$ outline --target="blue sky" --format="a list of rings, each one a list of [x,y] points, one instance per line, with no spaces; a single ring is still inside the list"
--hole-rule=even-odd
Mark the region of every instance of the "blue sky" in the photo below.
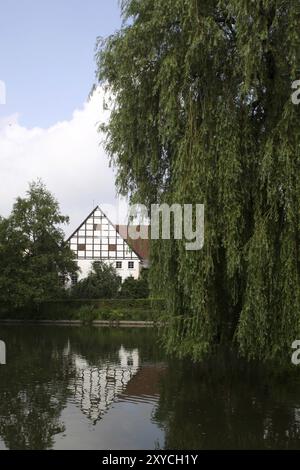
[[[103,108],[104,92],[100,87],[88,102],[88,97],[95,80],[94,50],[97,36],[106,37],[119,29],[121,25],[119,0],[0,0],[0,215],[8,216],[16,198],[24,195],[29,183],[40,178],[59,201],[62,213],[69,215],[71,222],[67,232],[72,231],[91,211],[95,205],[114,205],[118,203],[115,187],[115,177],[102,143],[104,137],[97,132],[98,124],[108,119],[108,115]],[[6,103],[3,97],[3,81],[6,87]]]
[[[0,0],[0,79],[6,83],[6,106],[0,105],[0,118],[19,112],[19,123],[27,127],[48,127],[59,121],[71,118],[73,111],[84,103],[94,81],[95,66],[94,57],[94,48],[97,35],[107,37],[121,26],[119,0]]]

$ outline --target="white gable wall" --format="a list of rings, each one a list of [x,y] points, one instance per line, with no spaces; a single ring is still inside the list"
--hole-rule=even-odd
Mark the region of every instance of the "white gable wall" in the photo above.
[[[79,279],[84,279],[91,270],[93,261],[103,261],[108,264],[112,264],[116,269],[117,273],[121,276],[123,281],[132,275],[136,280],[139,276],[141,267],[141,262],[138,256],[131,249],[125,240],[119,234],[116,229],[98,206],[70,238],[69,241],[71,249],[74,251],[78,265],[81,271],[79,274]]]
[[[117,260],[122,262],[122,268],[117,268],[116,270],[118,275],[122,277],[122,282],[127,278],[131,276],[138,280],[140,273],[140,266],[141,264],[139,260],[135,260],[133,269],[128,267],[128,260]],[[85,279],[83,278],[87,277],[92,268],[93,260],[76,260],[81,272],[78,273],[78,280]],[[116,269],[116,260],[104,260],[105,263],[112,264]]]

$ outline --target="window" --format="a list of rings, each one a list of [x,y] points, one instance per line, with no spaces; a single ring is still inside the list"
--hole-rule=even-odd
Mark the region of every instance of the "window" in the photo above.
[[[102,224],[94,224],[94,231],[101,231],[102,226],[100,225]]]
[[[85,251],[86,247],[86,245],[84,244],[78,244],[78,251]]]
[[[110,244],[109,243],[108,248],[110,252],[115,251],[116,251],[116,245],[114,244]]]
[[[117,261],[116,263],[116,267],[117,269],[121,269],[122,267],[122,262],[121,261]]]
[[[75,286],[77,284],[78,280],[78,275],[76,274],[72,274],[71,278],[71,282],[72,286]]]
[[[128,268],[130,269],[134,269],[134,262],[130,261],[128,263]]]

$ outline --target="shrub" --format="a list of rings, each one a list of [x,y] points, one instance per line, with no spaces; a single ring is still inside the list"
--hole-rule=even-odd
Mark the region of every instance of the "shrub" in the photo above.
[[[127,278],[123,283],[121,288],[120,295],[121,298],[132,299],[140,299],[149,297],[148,274],[148,270],[143,270],[140,278],[136,280],[132,277]]]
[[[92,323],[96,318],[97,320],[97,312],[94,306],[92,305],[83,305],[78,311],[76,315],[76,316],[80,321],[81,319],[83,323],[86,324]]]
[[[118,276],[114,267],[103,262],[98,261],[93,263],[92,268],[87,278],[80,281],[72,290],[72,296],[79,299],[100,299],[113,298],[117,297],[121,283],[121,278]]]

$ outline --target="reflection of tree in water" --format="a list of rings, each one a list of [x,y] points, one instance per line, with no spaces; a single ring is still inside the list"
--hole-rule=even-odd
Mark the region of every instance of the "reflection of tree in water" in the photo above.
[[[75,402],[86,416],[95,422],[99,419],[116,398],[146,401],[154,397],[154,404],[159,400],[152,419],[165,430],[165,447],[183,449],[220,448],[300,448],[300,382],[287,373],[274,377],[264,367],[249,365],[230,356],[215,357],[202,365],[193,365],[189,362],[169,361],[169,368],[165,367],[151,331],[86,328],[32,327],[1,327],[1,339],[7,343],[7,366],[0,366],[0,437],[8,449],[48,449],[54,447],[55,435],[64,432],[64,424],[61,420],[62,411],[69,401]]]
[[[94,424],[98,421],[116,399],[125,389],[127,385],[138,370],[139,366],[139,355],[137,349],[128,351],[121,347],[119,351],[119,361],[111,362],[105,362],[97,367],[89,366],[86,361],[80,358],[76,358],[76,368],[77,370],[75,384],[75,401],[80,404],[81,411],[92,420]]]
[[[96,424],[112,404],[126,389],[136,375],[140,373],[140,364],[159,359],[162,355],[156,345],[157,336],[153,330],[129,329],[124,330],[113,328],[102,329],[92,328],[81,328],[76,330],[76,339],[72,345],[72,352],[76,354],[76,361],[75,400],[84,414]]]
[[[0,368],[0,437],[8,449],[48,449],[53,447],[55,435],[64,432],[64,424],[59,419],[68,399],[76,399],[83,412],[95,421],[119,394],[137,371],[139,358],[136,347],[143,345],[144,355],[150,355],[155,346],[154,342],[144,340],[150,336],[145,331],[88,328],[38,327],[15,327],[1,327],[1,338],[7,343],[8,357],[7,365]],[[120,350],[120,344],[125,345]]]
[[[270,448],[300,448],[300,383],[288,373],[275,377],[273,373],[257,365],[251,365],[229,358],[227,364],[213,360],[203,365],[193,365],[185,362],[171,363],[161,383],[159,404],[154,417],[165,428],[165,449],[205,449],[228,448],[253,449]]]
[[[68,395],[68,385],[70,378],[74,373],[74,369],[68,358],[64,354],[65,336],[57,333],[52,338],[50,330],[46,336],[32,326],[31,329],[15,327],[10,330],[7,340],[8,354],[8,364],[0,369],[0,435],[8,449],[48,449],[52,447],[54,435],[63,432],[64,427],[60,420],[61,412],[66,403]],[[5,328],[1,329],[1,336],[5,337]]]

